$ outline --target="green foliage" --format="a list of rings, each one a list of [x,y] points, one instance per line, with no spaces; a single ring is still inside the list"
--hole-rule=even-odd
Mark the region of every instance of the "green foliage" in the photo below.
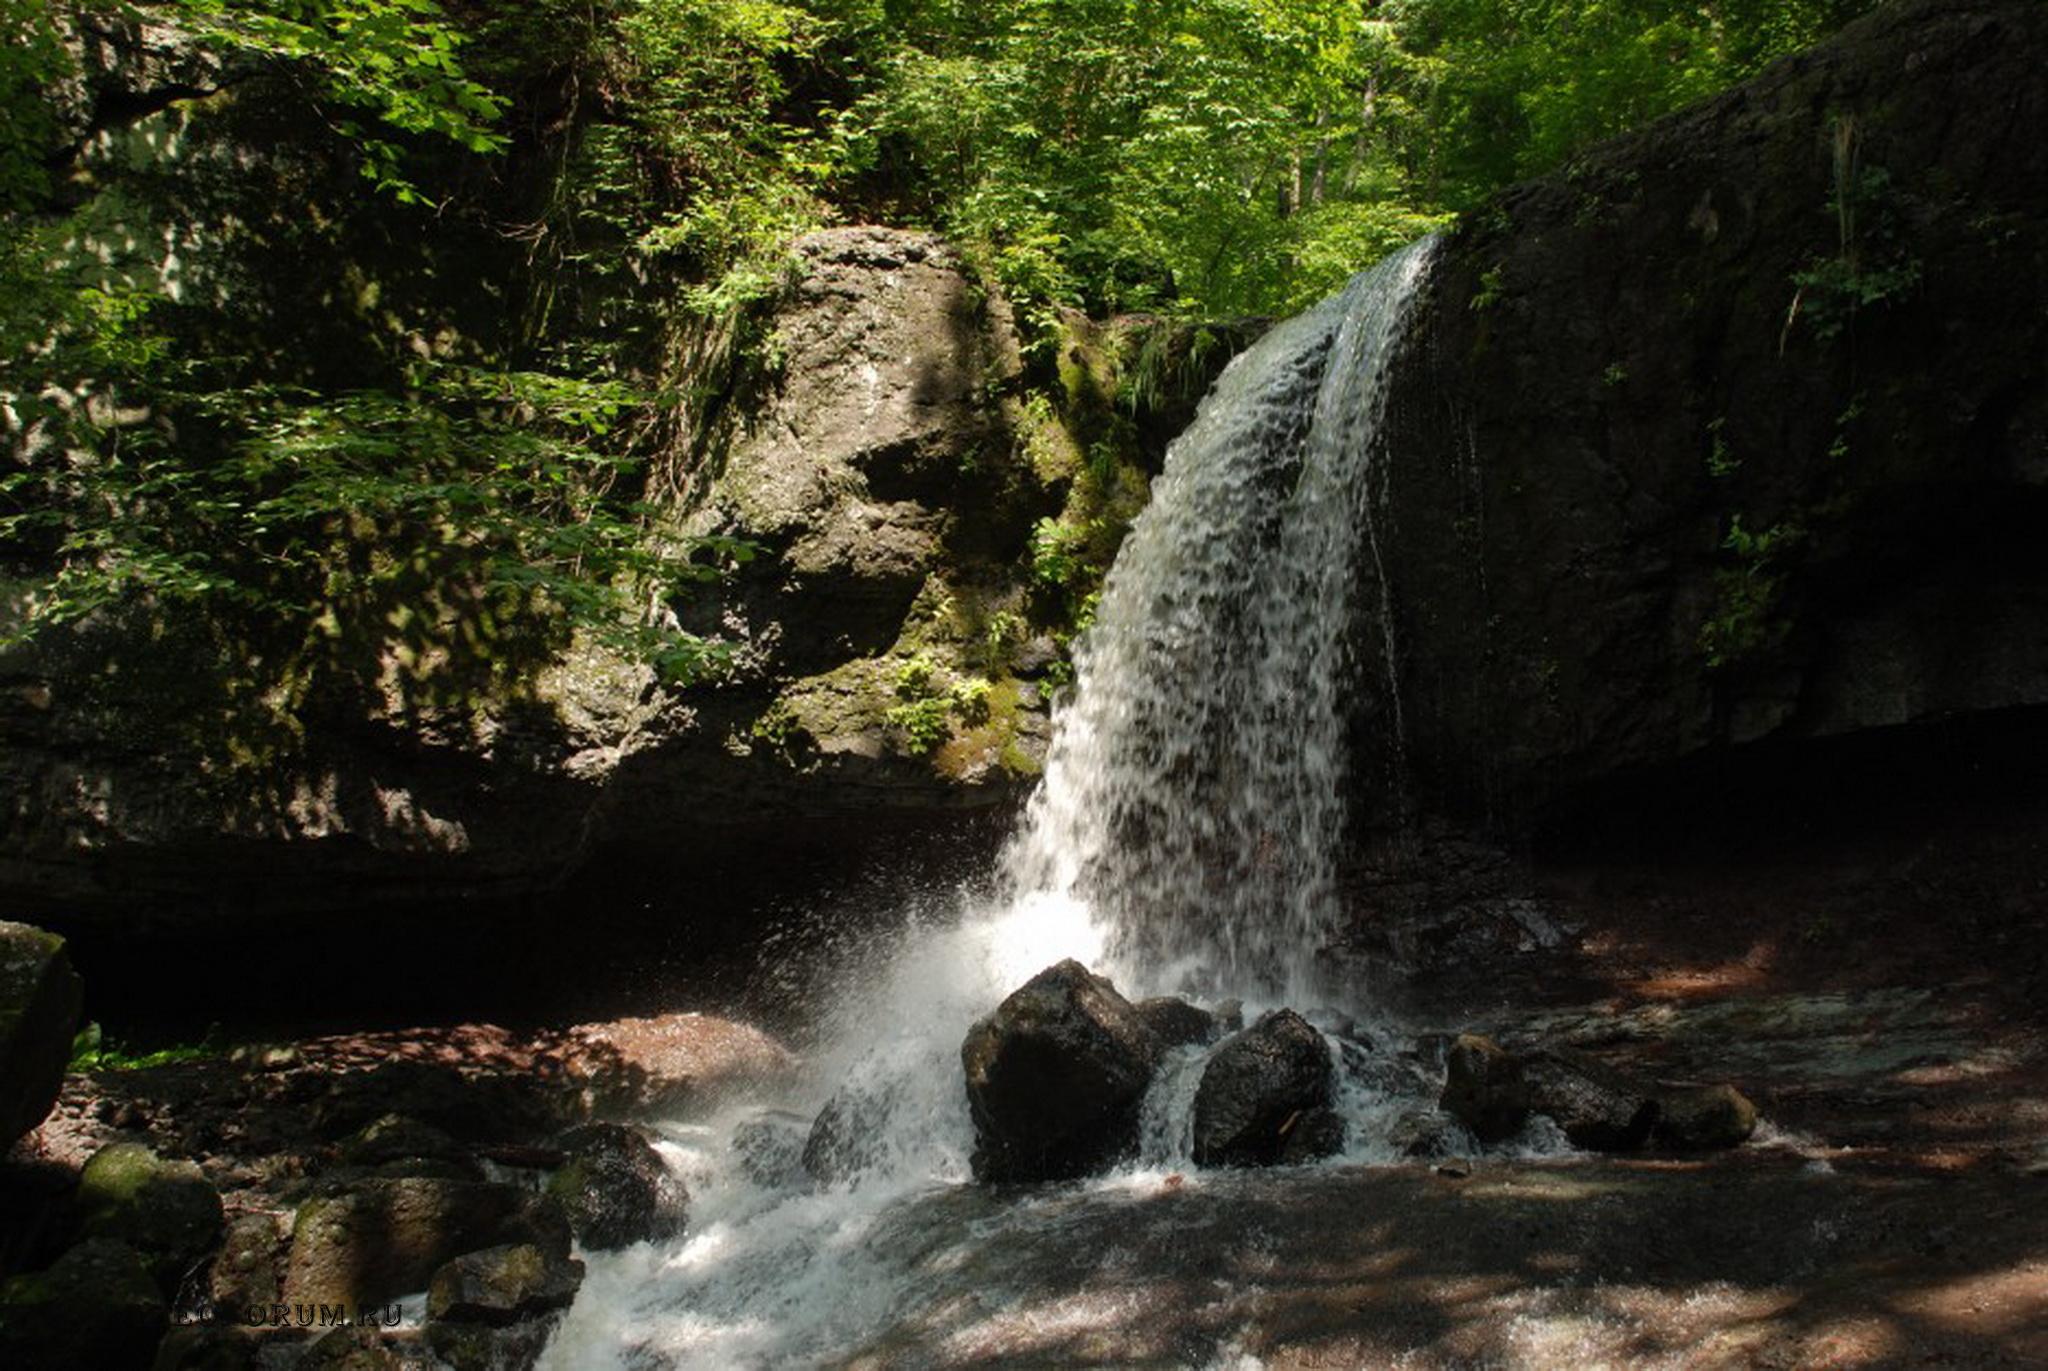
[[[1698,643],[1711,670],[1725,670],[1752,659],[1781,639],[1788,625],[1773,616],[1783,594],[1784,557],[1804,541],[1805,530],[1794,521],[1779,522],[1757,533],[1744,528],[1740,514],[1733,516],[1721,546],[1731,562],[1714,571],[1714,606],[1698,633]]]
[[[68,1071],[83,1072],[145,1070],[163,1066],[206,1059],[221,1055],[225,1049],[218,1036],[219,1026],[215,1024],[200,1041],[141,1051],[125,1049],[114,1040],[106,1037],[97,1022],[89,1022],[75,1036]]]
[[[909,752],[919,756],[933,751],[951,736],[955,718],[973,726],[987,721],[990,716],[992,684],[980,677],[962,678],[942,689],[938,680],[939,668],[927,655],[919,653],[906,660],[897,671],[896,692],[902,702],[885,711],[885,722],[903,733]]]
[[[1718,416],[1707,425],[1710,444],[1706,464],[1707,474],[1718,480],[1733,476],[1741,467],[1741,459],[1731,453],[1725,437],[1726,416]]]
[[[201,607],[292,654],[309,669],[384,660],[409,691],[437,701],[521,674],[545,644],[577,625],[687,681],[717,667],[721,649],[683,634],[651,629],[639,609],[647,596],[673,596],[752,552],[732,540],[664,540],[650,533],[648,509],[633,497],[632,428],[647,425],[659,404],[619,385],[550,375],[421,365],[410,392],[322,395],[268,388],[164,397],[220,441],[202,460],[156,425],[108,425],[88,448],[48,448],[41,459],[0,477],[0,543],[41,550],[54,572],[28,596],[14,639],[124,604]]]
[[[1048,516],[1040,520],[1034,526],[1028,542],[1032,580],[1046,589],[1070,590],[1088,575],[1089,565],[1085,553],[1087,530]]]
[[[507,142],[496,126],[507,102],[465,74],[459,55],[468,40],[434,0],[259,0],[258,4],[225,0],[168,0],[160,4],[135,6],[144,13],[154,9],[211,44],[272,59],[312,73],[320,85],[314,110],[355,146],[364,175],[403,202],[416,201],[421,193],[403,173],[403,138],[442,139],[475,153],[501,152]]]
[[[1895,194],[1887,169],[1860,163],[1860,135],[1853,118],[1838,116],[1832,128],[1832,186],[1825,209],[1835,225],[1837,246],[1833,254],[1816,258],[1791,277],[1796,289],[1786,329],[1802,315],[1818,339],[1829,342],[1850,330],[1859,312],[1901,297],[1920,281],[1921,263],[1901,247]]]
[[[1217,339],[1195,319],[1286,313],[1519,176],[1748,72],[1862,9],[1863,0],[1683,7],[1657,0],[1176,0],[570,0],[445,8],[431,0],[160,0],[121,12],[170,23],[265,77],[330,159],[351,159],[420,233],[434,214],[498,228],[530,249],[523,281],[508,284],[505,335],[463,350],[392,348],[346,383],[309,383],[315,364],[270,369],[192,342],[194,309],[151,278],[110,271],[76,245],[94,186],[62,144],[77,114],[58,103],[73,67],[48,3],[0,3],[0,407],[10,452],[0,468],[0,558],[27,586],[11,636],[100,615],[206,609],[285,711],[322,677],[357,675],[430,702],[503,686],[579,631],[640,654],[677,680],[717,671],[720,649],[671,627],[668,601],[751,550],[665,532],[653,511],[714,463],[715,417],[777,370],[765,305],[785,289],[793,236],[841,219],[923,224],[951,233],[1016,307],[1041,355],[1060,342],[1073,308],[1153,314],[1136,354],[1090,374],[1092,417],[1018,406],[1041,479],[1069,486],[1066,511],[1034,529],[1028,553],[1037,619],[1077,633],[1144,482],[1130,460],[1132,420],[1195,387]],[[1890,253],[1882,176],[1855,165],[1851,138],[1837,180],[1840,253],[1812,264],[1798,285],[1817,329],[1904,290],[1918,267]],[[932,747],[977,705],[927,679],[898,706],[914,746]],[[1772,557],[1734,550],[1743,577],[1768,576]],[[990,622],[986,650],[995,663],[1015,628]],[[308,222],[356,210],[308,195]],[[1497,267],[1471,302],[1484,310],[1503,293]],[[238,301],[224,299],[209,327],[232,327]]]

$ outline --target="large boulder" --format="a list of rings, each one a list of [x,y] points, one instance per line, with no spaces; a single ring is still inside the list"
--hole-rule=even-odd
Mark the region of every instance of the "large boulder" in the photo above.
[[[968,1099],[977,1139],[971,1163],[976,1179],[999,1182],[1068,1179],[1096,1172],[1135,1150],[1140,1105],[1165,1045],[1112,983],[1069,958],[1036,975],[970,1030],[961,1048]]]
[[[1792,744],[1862,731],[1873,748],[1910,737],[1890,727],[2048,703],[2048,568],[2038,537],[2048,500],[2048,139],[2012,135],[2048,120],[2048,9],[2030,0],[1912,0],[1880,7],[1827,42],[1691,109],[1580,153],[1565,170],[1513,188],[1470,213],[1441,245],[1414,309],[1410,342],[1389,383],[1382,515],[1358,603],[1376,618],[1360,635],[1356,777],[1404,776],[1399,803],[1504,830],[1578,813],[1633,816],[1608,787],[1640,777],[1647,794],[1711,809],[1719,766],[1741,809],[1772,800],[1771,773],[1734,770],[1790,762],[1798,748],[1730,750],[1761,739]],[[1390,818],[1393,791],[1360,789],[1360,813]],[[1696,758],[1683,783],[1645,769]]]
[[[147,1367],[168,1326],[169,1307],[143,1256],[122,1242],[94,1238],[74,1246],[46,1271],[9,1278],[0,1288],[0,1364],[12,1368],[122,1368]]]
[[[1446,1080],[1439,1103],[1442,1110],[1462,1124],[1482,1143],[1500,1142],[1518,1132],[1530,1113],[1530,1100],[1519,1059],[1491,1039],[1480,1035],[1467,1034],[1457,1037],[1446,1053]]]
[[[1328,1044],[1319,1031],[1291,1009],[1269,1013],[1218,1048],[1205,1067],[1194,1101],[1194,1161],[1199,1165],[1270,1165],[1283,1160],[1298,1161],[1333,1152],[1343,1145],[1342,1123],[1329,1113],[1334,1063]]]
[[[144,1255],[166,1297],[175,1297],[184,1280],[221,1239],[224,1209],[219,1194],[194,1162],[166,1160],[141,1143],[113,1143],[97,1151],[84,1166],[76,1199],[82,1238],[116,1240]]]
[[[681,1234],[687,1222],[689,1196],[685,1185],[643,1135],[626,1125],[600,1123],[572,1130],[559,1141],[566,1159],[547,1181],[547,1193],[561,1205],[580,1244],[591,1250],[617,1249],[642,1241],[659,1241]]]
[[[82,1002],[82,982],[73,970],[62,938],[25,924],[0,921],[0,1155],[45,1118],[54,1104],[70,1054]]]
[[[1575,1147],[1596,1151],[1629,1151],[1643,1146],[1659,1117],[1661,1105],[1654,1090],[1584,1054],[1565,1049],[1550,1049],[1531,1054],[1521,1065],[1530,1110],[1552,1118]]]

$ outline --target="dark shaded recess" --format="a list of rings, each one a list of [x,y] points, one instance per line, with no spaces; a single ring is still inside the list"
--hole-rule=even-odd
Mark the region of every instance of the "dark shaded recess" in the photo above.
[[[1911,840],[1979,813],[2048,812],[2048,706],[1960,716],[1825,739],[1777,740],[1707,751],[1671,764],[1628,771],[1562,796],[1532,834],[1536,855],[1555,861],[1659,856],[1757,858],[1798,851],[1809,844],[1850,838]]]
[[[131,1050],[197,1039],[216,1023],[229,1039],[483,1021],[519,1028],[691,1010],[742,1015],[779,1032],[800,1034],[811,1016],[826,964],[911,917],[942,918],[958,907],[959,892],[985,876],[1010,820],[1006,813],[939,818],[885,816],[700,831],[662,846],[605,846],[556,890],[516,898],[364,903],[348,916],[285,919],[253,913],[229,923],[178,921],[150,935],[97,920],[41,919],[67,938],[86,986],[84,1014]]]

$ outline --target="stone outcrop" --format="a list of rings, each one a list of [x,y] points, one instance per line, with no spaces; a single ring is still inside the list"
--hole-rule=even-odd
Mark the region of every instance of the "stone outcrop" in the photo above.
[[[1367,654],[1357,715],[1362,806],[1390,818],[1401,787],[1413,806],[1513,831],[1620,775],[1758,740],[1802,740],[2048,702],[2048,567],[2040,534],[2048,490],[2048,144],[2032,133],[2048,121],[2048,10],[2024,0],[1915,0],[1885,7],[1741,87],[1579,156],[1562,172],[1513,188],[1467,216],[1442,245],[1390,392],[1390,458],[1377,529],[1385,580],[1365,586],[1366,611],[1390,613],[1403,736],[1396,741],[1379,623],[1358,637]]]
[[[1070,475],[1038,471],[1016,426],[1017,345],[1007,309],[936,236],[877,228],[826,230],[796,244],[792,287],[762,326],[780,349],[775,377],[730,400],[721,430],[670,504],[672,531],[747,539],[761,553],[678,611],[689,628],[736,642],[734,666],[715,688],[674,689],[643,666],[579,641],[539,668],[529,699],[487,701],[475,710],[422,709],[399,697],[327,698],[282,734],[222,694],[221,646],[201,620],[103,616],[0,657],[0,887],[89,913],[147,901],[156,912],[214,916],[240,908],[343,907],[358,900],[512,896],[551,884],[604,841],[654,846],[725,826],[982,808],[1012,798],[1039,765],[1048,699],[1025,625],[1028,535],[1036,518],[1056,512]],[[221,112],[177,107],[150,116],[195,139],[239,136]]]
[[[1111,982],[1069,959],[1039,973],[972,1028],[961,1046],[968,1100],[977,1138],[971,1164],[977,1179],[988,1181],[1037,1181],[1075,1178],[1100,1170],[1136,1149],[1139,1106],[1165,1045]]]
[[[56,1099],[70,1055],[82,1001],[82,982],[72,968],[62,938],[25,924],[0,921],[0,1154],[43,1120]]]

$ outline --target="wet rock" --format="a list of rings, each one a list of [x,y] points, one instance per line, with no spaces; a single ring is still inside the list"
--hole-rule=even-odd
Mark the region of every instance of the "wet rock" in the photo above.
[[[1419,1159],[1447,1158],[1464,1155],[1470,1148],[1472,1136],[1456,1117],[1442,1110],[1412,1110],[1401,1116],[1391,1131],[1389,1141],[1402,1156]]]
[[[317,1338],[294,1365],[293,1371],[414,1371],[388,1340],[373,1329],[344,1327],[331,1330]]]
[[[457,1322],[437,1322],[428,1324],[425,1339],[441,1362],[456,1371],[529,1371],[537,1362],[561,1315],[551,1314],[502,1326]]]
[[[413,1174],[446,1174],[456,1178],[482,1179],[481,1170],[470,1151],[442,1130],[430,1124],[398,1114],[386,1114],[363,1128],[340,1144],[339,1157],[345,1165],[386,1169],[397,1175],[402,1168]]]
[[[0,1286],[0,1364],[12,1368],[118,1368],[147,1366],[168,1326],[169,1308],[144,1256],[127,1244],[107,1239],[89,1239],[68,1250],[47,1271],[12,1277]]]
[[[1733,1086],[1722,1084],[1662,1093],[1659,1114],[1651,1136],[1656,1146],[1676,1151],[1699,1151],[1736,1147],[1749,1139],[1757,1124],[1757,1112],[1753,1103]]]
[[[566,1248],[566,1226],[522,1190],[512,1185],[423,1178],[361,1180],[339,1193],[309,1200],[299,1208],[294,1225],[285,1281],[285,1302],[341,1305],[356,1314],[425,1287],[434,1271],[459,1254],[505,1243],[528,1241]]]
[[[802,1169],[813,1179],[829,1184],[847,1180],[873,1167],[881,1159],[883,1130],[892,1097],[850,1085],[835,1093],[824,1105],[809,1129],[801,1154]]]
[[[1283,1130],[1283,1139],[1277,1162],[1281,1165],[1298,1165],[1333,1156],[1342,1151],[1347,1138],[1347,1126],[1343,1117],[1330,1108],[1319,1108],[1297,1114]]]
[[[173,1327],[158,1347],[151,1371],[259,1371],[262,1338],[250,1330],[226,1324],[202,1323]]]
[[[1597,1151],[1630,1151],[1644,1145],[1661,1112],[1655,1091],[1585,1055],[1565,1049],[1546,1049],[1525,1059],[1522,1068],[1530,1111],[1552,1117],[1575,1147]]]
[[[741,1091],[771,1086],[789,1077],[797,1059],[776,1038],[749,1024],[694,1012],[580,1025],[565,1031],[561,1048],[564,1071],[582,1093],[584,1107],[591,1113],[633,1117],[668,1116],[706,1108]]]
[[[62,938],[25,924],[0,921],[0,1155],[45,1118],[56,1100],[77,1028],[82,996],[82,982],[73,970]]]
[[[503,1326],[534,1315],[566,1308],[572,1302],[584,1276],[584,1263],[528,1244],[487,1249],[457,1258],[436,1271],[429,1285],[427,1311],[430,1320]]]
[[[282,1300],[284,1263],[288,1250],[288,1229],[271,1213],[251,1213],[238,1216],[227,1225],[219,1253],[215,1257],[209,1277],[209,1294],[220,1317],[234,1321],[245,1321],[255,1312]]]
[[[592,1124],[570,1131],[559,1142],[568,1159],[549,1179],[546,1192],[561,1204],[580,1243],[591,1250],[611,1250],[643,1241],[658,1241],[681,1234],[687,1222],[689,1195],[680,1178],[673,1173],[658,1151],[638,1131],[620,1124]]]
[[[1446,1057],[1447,1079],[1439,1103],[1442,1110],[1467,1127],[1481,1143],[1499,1142],[1517,1132],[1530,1112],[1529,1096],[1519,1060],[1490,1038],[1470,1034],[1459,1036],[1449,1047]]]
[[[1176,997],[1154,997],[1135,1003],[1134,1009],[1162,1042],[1169,1046],[1200,1045],[1215,1041],[1224,1031],[1214,1014]]]
[[[733,1130],[730,1143],[741,1167],[755,1184],[766,1190],[801,1188],[809,1177],[804,1158],[811,1124],[800,1115],[777,1109],[740,1124]]]
[[[101,1149],[84,1166],[77,1195],[81,1237],[120,1241],[144,1256],[163,1294],[175,1296],[184,1278],[214,1246],[221,1234],[224,1212],[219,1194],[192,1161],[167,1161],[142,1144],[117,1142]]]
[[[961,1048],[976,1144],[972,1162],[975,1177],[985,1181],[1030,1181],[1074,1178],[1099,1170],[1136,1148],[1139,1106],[1165,1044],[1111,983],[1070,959],[1039,973],[970,1030]]]
[[[1312,1112],[1328,1109],[1333,1063],[1327,1041],[1303,1017],[1288,1009],[1269,1013],[1217,1050],[1204,1070],[1194,1103],[1194,1159],[1198,1165],[1268,1165],[1280,1160],[1289,1143],[1289,1135]]]

